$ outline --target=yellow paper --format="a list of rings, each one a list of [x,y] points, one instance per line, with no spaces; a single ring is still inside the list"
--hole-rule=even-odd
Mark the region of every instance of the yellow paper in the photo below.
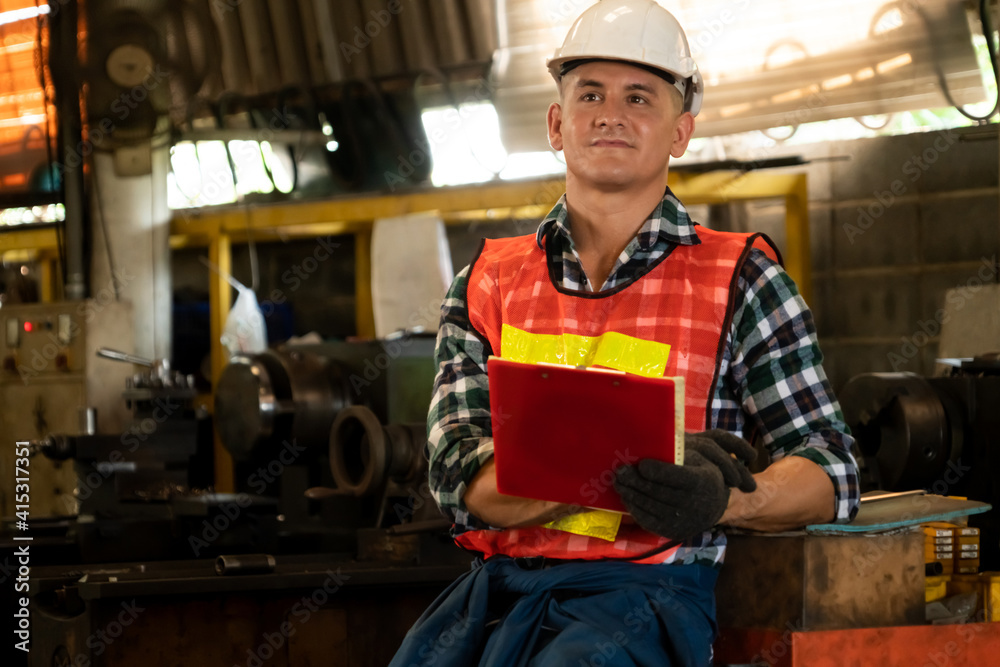
[[[548,363],[590,367],[600,366],[647,377],[663,377],[670,350],[670,344],[644,340],[615,332],[608,332],[600,336],[590,337],[571,334],[533,334],[504,323],[502,327],[501,347],[503,359],[524,363]]]
[[[544,525],[545,527],[613,542],[616,538],[621,522],[622,514],[600,510],[594,510],[564,517]]]

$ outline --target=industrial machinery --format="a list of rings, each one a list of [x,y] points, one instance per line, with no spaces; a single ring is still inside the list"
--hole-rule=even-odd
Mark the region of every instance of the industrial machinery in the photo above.
[[[128,304],[99,299],[53,304],[8,305],[0,311],[3,333],[0,339],[0,431],[8,440],[0,450],[0,472],[6,482],[14,478],[14,441],[39,440],[53,433],[82,433],[80,412],[89,409],[105,432],[121,433],[130,415],[120,393],[133,370],[128,366],[97,357],[96,350],[102,347],[132,347],[132,312]],[[77,498],[74,492],[76,476],[72,466],[62,461],[36,457],[31,468],[31,514],[34,519],[71,516],[77,514]],[[4,517],[14,514],[14,495],[0,492],[0,508]]]
[[[427,467],[423,453],[426,416],[434,374],[432,336],[406,335],[387,340],[355,343],[336,342],[294,347],[234,358],[222,374],[216,391],[215,420],[220,438],[235,460],[237,493],[263,493],[277,499],[282,535],[301,549],[354,550],[356,538],[367,530],[402,530],[398,524],[408,524],[407,533],[440,532],[447,526],[432,500],[426,485]]]
[[[333,664],[378,665],[387,663],[407,628],[448,583],[468,569],[471,556],[454,547],[427,486],[424,425],[433,379],[433,337],[407,335],[380,341],[326,343],[284,348],[233,358],[217,384],[213,419],[219,438],[234,458],[235,492],[215,494],[203,477],[207,464],[200,416],[190,409],[191,383],[154,362],[133,379],[123,395],[134,411],[131,422],[120,435],[49,435],[34,446],[48,457],[73,460],[83,490],[87,475],[109,475],[92,495],[80,494],[81,514],[73,534],[79,539],[84,562],[32,567],[33,644],[29,664],[234,664],[254,664],[272,653],[283,653],[291,664],[318,664],[338,655]],[[127,621],[132,627],[113,642],[103,642],[107,627]],[[167,657],[160,648],[164,631],[179,638]],[[130,362],[142,361],[128,355],[103,353]]]
[[[846,421],[857,441],[856,452],[860,470],[862,491],[881,489],[888,491],[923,489],[938,495],[959,496],[1000,506],[1000,451],[994,442],[1000,430],[1000,357],[991,354],[964,361],[947,377],[926,378],[910,373],[872,373],[853,377],[838,394]],[[981,527],[981,561],[983,570],[1000,570],[1000,522],[995,511],[970,517],[970,525]]]
[[[211,438],[207,415],[196,413],[194,379],[171,371],[167,362],[148,360],[104,348],[96,352],[101,357],[143,366],[147,369],[128,378],[122,397],[133,416],[120,433],[51,433],[32,441],[32,450],[54,461],[72,461],[76,475],[74,495],[79,505],[79,518],[68,528],[84,562],[205,557],[237,553],[357,553],[359,531],[407,526],[406,533],[441,532],[447,525],[431,500],[426,485],[424,422],[433,378],[433,338],[406,335],[389,341],[357,343],[338,342],[276,350],[232,359],[218,383],[214,413],[216,431],[235,461],[235,493],[216,493],[212,491]]]
[[[83,562],[106,562],[127,559],[183,557],[185,548],[178,525],[192,519],[186,498],[209,485],[211,469],[203,464],[210,453],[211,439],[207,415],[198,413],[194,407],[195,391],[193,378],[171,371],[168,362],[148,360],[103,347],[96,352],[98,357],[148,368],[127,378],[121,397],[133,416],[120,432],[98,432],[93,409],[84,410],[80,434],[52,433],[30,442],[31,451],[54,461],[71,461],[76,475],[73,491],[78,507],[76,519],[68,524],[68,537],[76,544]]]

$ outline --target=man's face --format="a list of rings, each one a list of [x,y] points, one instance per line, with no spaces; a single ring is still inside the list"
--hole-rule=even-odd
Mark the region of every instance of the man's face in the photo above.
[[[553,148],[564,152],[568,173],[593,187],[604,189],[618,189],[648,185],[653,181],[665,186],[669,158],[683,156],[694,128],[694,120],[690,113],[682,113],[680,96],[675,88],[655,74],[621,62],[600,61],[580,65],[565,75],[561,83],[561,102],[551,106],[548,115],[549,142]]]

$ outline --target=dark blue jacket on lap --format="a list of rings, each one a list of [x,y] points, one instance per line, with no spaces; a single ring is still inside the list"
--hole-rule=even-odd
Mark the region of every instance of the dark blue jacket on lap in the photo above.
[[[625,562],[568,562],[541,569],[524,569],[513,559],[495,556],[458,579],[435,601],[410,630],[389,667],[703,667],[710,664],[715,631],[714,586],[718,571],[701,565],[641,565]]]

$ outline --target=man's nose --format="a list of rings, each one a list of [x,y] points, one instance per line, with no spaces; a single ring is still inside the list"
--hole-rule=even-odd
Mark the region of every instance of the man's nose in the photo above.
[[[616,126],[623,125],[625,121],[625,106],[623,102],[612,99],[607,99],[601,106],[596,121],[599,126]]]

